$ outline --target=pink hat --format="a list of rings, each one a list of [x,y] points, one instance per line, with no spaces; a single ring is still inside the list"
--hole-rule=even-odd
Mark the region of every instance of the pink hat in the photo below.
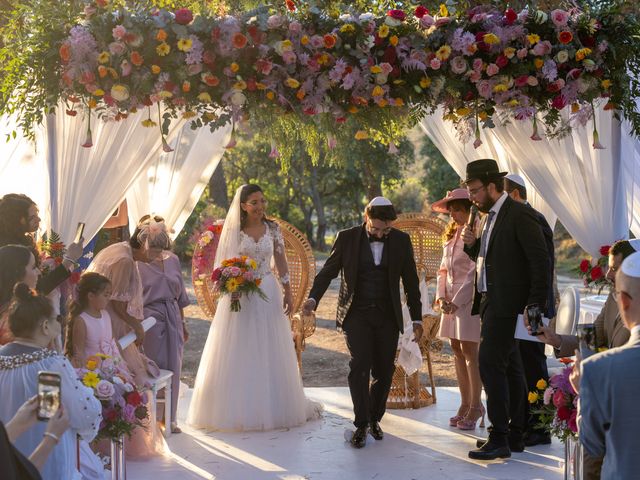
[[[448,191],[446,196],[442,199],[435,202],[431,205],[431,210],[438,213],[448,213],[448,208],[447,210],[448,203],[454,200],[465,200],[470,201],[469,194],[467,190],[462,188],[458,188],[451,191]]]

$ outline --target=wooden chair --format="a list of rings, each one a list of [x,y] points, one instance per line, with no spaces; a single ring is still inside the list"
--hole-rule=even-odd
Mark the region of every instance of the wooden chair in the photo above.
[[[278,219],[273,219],[280,227],[283,235],[285,246],[285,252],[288,264],[293,300],[292,311],[298,313],[311,288],[313,279],[315,275],[315,260],[311,246],[303,233],[286,221]],[[195,294],[199,305],[208,317],[213,319],[219,294],[214,290],[210,277],[213,265],[201,276],[197,275],[195,264],[192,264],[192,277]],[[305,339],[315,332],[315,315],[307,316],[296,313],[291,319],[292,334],[299,366],[301,373],[301,355],[305,348]],[[200,247],[196,245],[194,256]]]
[[[430,405],[436,402],[436,396],[435,383],[432,371],[430,350],[439,350],[443,343],[436,338],[440,322],[440,317],[436,315],[423,315],[423,322],[424,334],[420,342],[420,347],[424,360],[426,360],[431,389],[430,394],[424,386],[420,385],[419,371],[408,376],[402,367],[396,364],[391,389],[387,403],[387,407],[392,409],[413,408],[419,408]],[[419,278],[425,279],[428,284],[434,282],[441,262],[443,249],[442,244],[442,235],[446,224],[437,218],[425,213],[407,213],[399,215],[394,227],[410,235]]]

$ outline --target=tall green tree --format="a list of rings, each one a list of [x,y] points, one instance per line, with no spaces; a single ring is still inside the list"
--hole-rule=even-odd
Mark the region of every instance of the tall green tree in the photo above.
[[[420,150],[420,154],[424,159],[424,169],[425,173],[423,183],[427,190],[427,201],[431,203],[445,196],[447,191],[451,190],[459,186],[460,178],[458,175],[448,163],[442,154],[428,137],[424,136]]]

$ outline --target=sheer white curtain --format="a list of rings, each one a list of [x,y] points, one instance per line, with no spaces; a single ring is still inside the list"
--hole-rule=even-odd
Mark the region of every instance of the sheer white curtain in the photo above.
[[[167,225],[173,228],[172,238],[176,237],[196,205],[202,193],[225,151],[224,146],[229,142],[232,128],[230,123],[211,132],[207,127],[192,131],[189,124],[185,124],[172,143],[173,152],[160,154],[132,186],[126,194],[131,232],[133,230],[139,218],[146,214],[158,214],[164,217]]]
[[[88,240],[93,237],[124,198],[130,187],[158,156],[162,150],[159,128],[145,128],[140,123],[148,114],[142,111],[131,115],[124,121],[103,121],[92,117],[93,145],[90,149],[82,147],[86,133],[86,120],[80,116],[72,117],[64,114],[50,115],[46,122],[45,154],[49,174],[50,212],[47,226],[58,232],[65,243],[72,241],[77,223],[81,221],[86,224],[84,237]],[[170,141],[182,128],[184,120],[173,120],[168,137]]]
[[[640,140],[631,134],[631,128],[629,122],[625,121],[622,126],[621,145],[620,152],[622,173],[621,175],[626,195],[626,201],[628,208],[628,221],[630,225],[630,229],[636,238],[640,238]],[[637,105],[636,110],[640,112],[640,98],[636,103]]]
[[[527,189],[528,200],[534,208],[544,215],[553,230],[557,217],[554,211],[538,192],[524,170],[520,166],[518,161],[504,145],[493,137],[485,135],[483,130],[482,137],[483,143],[476,150],[470,142],[463,144],[457,137],[453,124],[442,120],[443,113],[441,107],[435,112],[421,121],[420,126],[425,133],[434,143],[452,167],[461,178],[465,178],[466,165],[471,161],[483,158],[491,158],[496,160],[501,170],[519,174],[524,178]],[[452,184],[451,188],[456,187]]]

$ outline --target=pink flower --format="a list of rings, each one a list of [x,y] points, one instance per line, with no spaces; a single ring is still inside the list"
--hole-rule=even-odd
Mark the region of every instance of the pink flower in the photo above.
[[[124,44],[120,42],[111,42],[108,47],[111,54],[114,55],[122,55],[125,51],[126,48]]]
[[[528,75],[522,75],[520,76],[515,78],[515,83],[516,87],[521,87],[519,88],[526,86],[528,82]]]
[[[577,433],[578,430],[577,425],[577,410],[573,410],[567,422],[568,427],[572,432]]]
[[[499,68],[503,68],[507,66],[509,63],[509,59],[504,55],[502,54],[497,57],[495,62],[496,64]]]
[[[277,15],[271,15],[267,20],[267,27],[270,29],[274,29],[280,27],[284,22],[284,17],[281,16],[276,14]]]
[[[136,419],[135,412],[136,408],[132,405],[126,404],[123,410],[123,415],[125,420],[130,423],[134,422]]]
[[[434,70],[438,70],[441,66],[441,62],[439,59],[435,58],[433,58],[430,62],[430,67]]]
[[[254,276],[253,272],[249,271],[247,271],[242,276],[245,281],[250,282],[254,280]]]
[[[118,40],[122,40],[126,36],[127,32],[126,28],[122,25],[118,25],[112,29],[112,33],[114,38]]]
[[[436,19],[435,25],[436,27],[440,27],[448,24],[452,21],[452,17],[442,17],[437,20]]]
[[[492,76],[496,75],[499,71],[500,70],[498,66],[496,64],[492,63],[490,63],[487,67],[486,72],[488,76]]]
[[[473,69],[479,71],[481,71],[483,64],[483,63],[482,59],[478,58],[475,58],[473,61]]]
[[[388,75],[393,71],[393,67],[387,62],[384,62],[379,65],[382,70],[382,73],[386,75]]]
[[[313,35],[310,40],[310,42],[313,48],[320,48],[324,46],[324,40],[322,36],[317,35]]]
[[[554,405],[558,409],[562,407],[567,403],[567,399],[565,395],[561,390],[557,390],[552,396],[552,400]]]
[[[190,23],[193,19],[193,15],[191,11],[187,8],[182,8],[175,11],[175,22],[181,25],[186,25]]]
[[[560,94],[553,98],[552,103],[552,107],[558,110],[560,110],[566,106],[566,101],[563,95]]]
[[[123,77],[129,76],[132,70],[132,66],[131,65],[127,60],[123,60],[121,63],[121,72]]]
[[[235,277],[239,276],[241,273],[241,272],[240,268],[233,266],[234,267],[229,267],[229,270],[230,276]]]
[[[292,21],[289,25],[289,31],[293,33],[300,33],[302,30],[302,26],[300,22],[296,21]]]
[[[473,146],[476,150],[479,146],[481,146],[483,142],[482,142],[480,138],[476,138],[473,144]]]
[[[553,394],[553,388],[549,387],[544,391],[543,398],[543,403],[548,406],[551,401]]]
[[[546,41],[538,42],[533,48],[533,53],[538,56],[541,56],[546,55],[550,53],[552,49],[552,46],[550,42],[545,40]]]
[[[421,27],[426,29],[429,28],[434,25],[435,21],[433,17],[431,15],[427,14],[420,18],[420,22],[419,22]]]
[[[115,389],[114,385],[110,382],[105,380],[100,380],[95,389],[96,393],[99,398],[107,399],[112,397],[115,393]]]
[[[271,61],[267,59],[258,59],[256,62],[255,67],[258,72],[264,75],[269,75],[273,67],[273,65]]]
[[[285,51],[287,52],[283,52],[282,57],[285,63],[288,64],[292,64],[296,62],[297,58],[296,54],[294,52],[290,51]]]
[[[537,86],[539,83],[536,77],[532,76],[528,76],[527,80],[527,84],[530,86]]]
[[[528,49],[526,48],[522,48],[518,50],[516,55],[518,59],[523,59],[527,57],[528,55]]]
[[[468,71],[469,79],[470,81],[475,83],[479,81],[482,77],[482,75],[481,71],[477,70],[473,70],[469,72]]]
[[[483,81],[478,82],[477,86],[478,92],[483,98],[488,98],[491,96],[491,92],[492,88],[490,82],[486,80],[481,80]]]
[[[551,12],[551,19],[554,24],[558,27],[563,27],[567,25],[569,17],[569,15],[565,10],[556,9]]]

